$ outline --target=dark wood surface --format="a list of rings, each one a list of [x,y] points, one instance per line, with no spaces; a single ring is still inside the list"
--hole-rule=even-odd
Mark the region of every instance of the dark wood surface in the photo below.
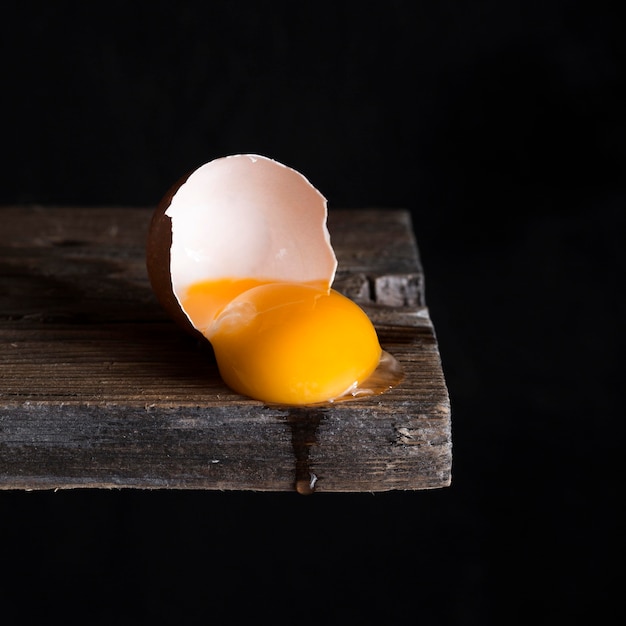
[[[142,208],[93,208],[1,207],[0,238],[0,489],[110,488],[114,487],[238,490],[341,492],[432,489],[451,484],[451,423],[450,406],[435,335],[426,306],[422,271],[409,213],[401,210],[330,211],[329,228],[339,264],[335,287],[360,303],[376,325],[383,348],[399,359],[406,374],[401,385],[380,396],[316,408],[287,408],[271,406],[233,394],[220,380],[210,346],[185,334],[164,315],[151,291],[145,270],[144,247],[151,210]]]

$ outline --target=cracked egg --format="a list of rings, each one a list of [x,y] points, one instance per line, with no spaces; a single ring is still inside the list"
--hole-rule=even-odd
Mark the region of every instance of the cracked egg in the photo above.
[[[375,328],[360,306],[331,288],[338,265],[327,227],[327,200],[301,173],[269,158],[249,153],[218,158],[205,164],[172,187],[156,208],[149,229],[146,259],[149,278],[158,300],[174,321],[190,332],[198,333],[211,342],[221,377],[233,391],[264,402],[291,405],[308,405],[356,398],[386,391],[402,377],[397,362],[381,348]]]

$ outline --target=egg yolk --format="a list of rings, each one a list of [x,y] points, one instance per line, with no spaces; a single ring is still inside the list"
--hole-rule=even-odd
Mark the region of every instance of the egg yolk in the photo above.
[[[213,346],[221,376],[227,385],[237,392],[265,402],[296,405],[321,403],[338,399],[355,389],[375,371],[380,361],[382,352],[375,329],[364,311],[356,304],[336,291],[322,288],[321,284],[273,283],[262,284],[257,281],[212,281],[193,285],[182,305]],[[202,316],[205,324],[198,325],[194,314]]]

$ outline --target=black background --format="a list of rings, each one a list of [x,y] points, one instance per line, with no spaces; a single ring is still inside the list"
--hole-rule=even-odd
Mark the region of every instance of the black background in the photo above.
[[[469,624],[545,623],[624,616],[617,579],[623,564],[619,548],[623,403],[619,372],[623,348],[625,199],[624,24],[609,4],[547,1],[403,2],[119,2],[4,2],[0,14],[1,204],[152,206],[180,175],[215,157],[242,152],[263,153],[299,170],[328,198],[329,207],[401,207],[410,209],[426,275],[427,299],[437,333],[453,408],[454,484],[446,490],[381,494],[296,494],[106,491],[0,492],[1,600],[23,617],[77,618],[88,624],[275,622]]]

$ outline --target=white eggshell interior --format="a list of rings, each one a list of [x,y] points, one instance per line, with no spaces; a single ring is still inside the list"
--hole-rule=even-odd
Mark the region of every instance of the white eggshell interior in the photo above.
[[[230,278],[255,278],[260,280],[305,282],[322,280],[330,287],[334,278],[337,264],[327,227],[327,200],[301,173],[274,160],[259,155],[247,154],[223,157],[207,163],[194,171],[174,195],[165,215],[171,217],[172,237],[170,268],[173,291],[179,301],[189,286],[200,281]]]

